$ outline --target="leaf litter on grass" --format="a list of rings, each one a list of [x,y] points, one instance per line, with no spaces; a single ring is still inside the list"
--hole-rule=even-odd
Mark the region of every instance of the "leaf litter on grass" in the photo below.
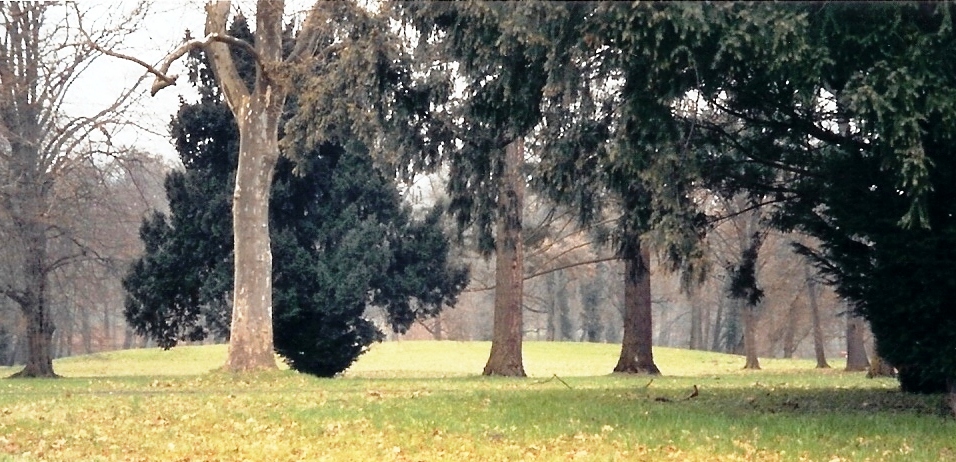
[[[801,369],[798,361],[767,372],[716,372],[704,361],[693,374],[655,378],[575,374],[574,361],[590,361],[600,349],[584,345],[585,354],[575,355],[573,345],[562,345],[561,371],[528,379],[491,379],[470,375],[417,377],[406,370],[423,369],[399,346],[391,345],[368,378],[358,369],[339,379],[317,379],[285,370],[241,377],[221,372],[187,375],[170,374],[5,382],[0,387],[0,452],[18,460],[698,460],[936,460],[952,451],[953,422],[933,412],[933,398],[902,395],[891,381],[867,381],[857,375]],[[425,358],[454,347],[443,341],[411,345]],[[680,360],[681,351],[666,351],[670,361],[681,362],[680,370],[691,371],[690,360]],[[695,384],[701,389],[698,398],[684,400]],[[480,349],[468,344],[465,354],[482,355]],[[71,366],[81,371],[82,359],[73,357]],[[565,382],[543,380],[556,374]],[[381,371],[382,364],[391,364],[394,370]],[[707,358],[695,352],[692,359]]]

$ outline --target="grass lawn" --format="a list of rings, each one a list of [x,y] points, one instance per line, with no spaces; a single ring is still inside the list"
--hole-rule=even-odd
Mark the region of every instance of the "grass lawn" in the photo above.
[[[901,395],[894,380],[870,380],[858,373],[814,369],[811,361],[762,359],[763,371],[743,371],[741,357],[670,349],[655,349],[656,362],[666,376],[653,378],[610,375],[620,347],[614,345],[530,342],[525,344],[526,379],[478,377],[491,345],[480,342],[396,342],[377,344],[339,379],[319,379],[285,370],[243,377],[214,371],[225,360],[225,346],[182,347],[171,351],[135,350],[57,360],[54,368],[67,378],[52,380],[0,380],[0,460],[234,460],[275,461],[298,460],[395,461],[589,460],[604,461],[663,460],[744,460],[883,461],[956,460],[956,421],[944,416],[941,397]],[[700,395],[687,399],[696,384]],[[9,375],[16,370],[0,368],[0,374]]]

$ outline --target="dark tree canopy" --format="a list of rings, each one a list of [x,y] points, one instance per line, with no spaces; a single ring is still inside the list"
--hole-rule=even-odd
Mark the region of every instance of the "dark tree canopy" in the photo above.
[[[280,157],[273,180],[269,224],[272,233],[275,348],[295,370],[329,377],[347,368],[382,332],[363,316],[368,306],[382,307],[392,329],[403,333],[415,320],[438,314],[445,305],[452,305],[467,281],[467,270],[450,262],[448,241],[441,228],[441,207],[434,207],[418,220],[402,202],[394,183],[380,173],[360,143],[351,143],[349,148],[327,143],[299,157],[298,163]],[[192,74],[203,98],[198,104],[182,104],[171,129],[186,171],[171,173],[165,184],[170,201],[170,216],[156,212],[141,229],[147,253],[135,263],[123,283],[128,292],[126,315],[132,326],[167,349],[182,340],[196,340],[211,334],[227,337],[229,323],[228,295],[232,288],[231,224],[229,218],[238,136],[232,116],[213,87],[205,67],[195,62]]]
[[[952,26],[953,5],[885,3],[873,6],[830,4],[772,5],[747,10],[731,7],[713,9],[724,19],[711,22],[712,46],[701,46],[695,60],[701,76],[700,94],[710,108],[695,115],[702,136],[695,140],[704,184],[725,194],[748,193],[758,202],[775,203],[773,223],[784,230],[796,229],[820,240],[820,249],[798,248],[813,260],[834,286],[869,321],[876,336],[879,354],[899,368],[902,387],[908,391],[942,391],[947,381],[956,391],[956,361],[950,353],[956,346],[956,307],[951,296],[956,288],[956,222],[952,197],[956,197],[953,150],[956,103],[956,38]]]
[[[822,244],[819,250],[801,249],[872,325],[880,354],[899,367],[904,390],[940,390],[945,383],[956,393],[954,302],[956,251],[953,202],[956,185],[952,152],[956,117],[956,52],[952,4],[887,3],[871,5],[828,3],[791,4],[665,3],[637,6],[606,2],[591,16],[615,20],[594,21],[583,44],[570,61],[581,78],[552,89],[544,103],[575,110],[545,111],[546,174],[538,179],[561,200],[579,205],[585,222],[616,195],[629,221],[618,227],[634,237],[658,227],[665,232],[660,244],[680,258],[693,251],[694,234],[682,236],[680,230],[701,230],[699,211],[707,211],[705,194],[746,195],[753,206],[770,207],[773,226],[810,234]],[[739,294],[756,301],[760,294],[748,268],[737,268]]]

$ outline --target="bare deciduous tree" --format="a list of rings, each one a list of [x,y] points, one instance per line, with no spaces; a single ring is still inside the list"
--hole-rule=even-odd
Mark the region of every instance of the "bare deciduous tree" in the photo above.
[[[0,238],[4,242],[0,284],[0,293],[17,306],[25,321],[27,354],[25,368],[16,375],[27,377],[55,377],[52,362],[54,322],[51,312],[49,288],[51,275],[68,264],[90,256],[91,244],[71,226],[84,211],[81,203],[88,191],[79,177],[97,171],[104,159],[120,155],[109,142],[109,133],[124,121],[120,118],[133,99],[133,88],[121,92],[114,100],[97,105],[102,108],[84,116],[70,115],[65,109],[76,93],[75,85],[81,75],[101,53],[91,46],[75,26],[85,14],[77,7],[69,8],[46,2],[1,2],[0,10],[3,32],[0,44],[0,205]],[[137,24],[138,15],[122,19],[109,28],[96,31],[97,41],[113,46]]]

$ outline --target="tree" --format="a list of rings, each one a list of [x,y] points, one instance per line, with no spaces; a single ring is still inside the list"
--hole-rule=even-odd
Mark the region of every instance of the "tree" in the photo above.
[[[952,303],[944,294],[953,292],[953,187],[951,145],[953,108],[952,5],[883,4],[865,9],[834,5],[767,6],[745,12],[732,7],[716,11],[725,19],[714,21],[713,39],[696,54],[703,99],[725,118],[699,118],[701,133],[722,140],[709,151],[725,154],[709,157],[708,170],[721,186],[757,192],[777,203],[776,224],[783,229],[797,229],[820,240],[821,250],[803,249],[859,314],[871,322],[879,354],[898,366],[902,388],[908,391],[942,391],[947,388],[956,396],[956,363],[944,351],[952,345]],[[740,40],[743,30],[749,31],[748,40]]]
[[[449,80],[458,78],[464,86],[463,97],[444,104],[457,144],[449,143],[444,155],[449,171],[450,210],[457,218],[460,230],[472,226],[477,235],[480,249],[487,256],[493,249],[496,260],[496,277],[492,347],[483,375],[525,376],[522,355],[523,258],[522,213],[526,179],[525,162],[525,140],[541,120],[541,99],[550,75],[561,67],[562,51],[572,37],[581,8],[569,5],[467,3],[399,3],[398,13],[420,33],[419,46],[427,51],[419,59],[425,63],[444,63],[437,69],[429,67],[428,72],[445,71]],[[455,63],[456,69],[453,74],[448,63]]]
[[[274,170],[279,157],[279,120],[285,105],[288,88],[283,76],[285,70],[315,55],[322,3],[317,3],[307,15],[294,48],[284,55],[282,38],[284,1],[278,0],[258,0],[256,10],[255,44],[230,36],[226,30],[232,2],[221,0],[206,4],[205,38],[187,41],[164,58],[157,68],[138,58],[111,51],[94,40],[88,41],[91,45],[109,55],[134,62],[146,68],[155,78],[151,91],[152,95],[176,82],[177,76],[168,74],[170,65],[193,49],[201,49],[207,54],[224,98],[235,118],[240,133],[238,165],[233,196],[234,282],[230,343],[226,369],[237,372],[276,368],[273,352],[272,291],[272,255],[269,230],[269,196]],[[242,78],[229,47],[234,47],[251,54],[255,63],[255,77],[250,85]]]
[[[201,49],[208,57],[225,101],[236,119],[240,133],[239,154],[232,209],[235,263],[230,345],[226,368],[235,372],[274,368],[272,322],[272,256],[270,244],[268,203],[272,177],[279,157],[279,125],[290,88],[316,83],[307,76],[331,65],[341,74],[328,85],[347,87],[348,91],[335,95],[334,103],[317,114],[302,117],[307,124],[317,118],[355,129],[344,137],[329,137],[327,124],[311,123],[314,134],[294,129],[301,135],[285,141],[290,151],[306,153],[328,141],[343,144],[350,138],[361,138],[381,125],[370,114],[400,119],[406,114],[388,110],[378,97],[369,98],[368,90],[383,90],[378,86],[396,74],[379,49],[371,51],[372,62],[364,59],[367,49],[354,45],[372,43],[389,50],[388,27],[368,28],[368,14],[350,2],[317,2],[307,13],[298,32],[294,46],[287,50],[283,49],[282,35],[284,2],[276,0],[259,0],[256,5],[254,44],[229,35],[226,31],[231,1],[213,1],[206,5],[205,37],[187,41],[170,53],[155,67],[138,58],[108,50],[92,41],[93,46],[112,56],[139,64],[155,76],[151,94],[176,83],[177,76],[169,74],[170,65],[192,50]],[[250,82],[243,81],[229,48],[249,53],[255,64],[255,78]],[[365,114],[354,96],[360,96],[363,102],[371,102],[376,109]],[[320,100],[299,90],[299,105]],[[368,123],[350,124],[340,117],[349,115]],[[366,146],[387,148],[394,144],[367,142]],[[404,91],[403,95],[417,101],[417,93]],[[356,34],[356,29],[370,34]],[[388,135],[377,139],[388,141]]]
[[[26,366],[16,375],[23,377],[53,377],[52,350],[55,327],[50,306],[51,275],[70,263],[95,257],[90,243],[70,227],[70,219],[85,212],[83,201],[88,189],[71,189],[68,181],[81,186],[80,173],[91,173],[105,179],[105,173],[81,168],[96,164],[97,150],[108,156],[122,157],[123,152],[100,137],[122,123],[120,116],[132,100],[133,88],[121,91],[115,100],[106,102],[87,115],[66,114],[66,103],[78,95],[74,85],[93,60],[103,54],[87,45],[74,28],[64,26],[83,19],[78,7],[55,12],[51,3],[25,2],[5,2],[0,4],[3,32],[0,54],[0,210],[3,217],[0,234],[5,243],[0,293],[16,304],[26,324],[27,350]],[[105,43],[116,43],[136,24],[137,17],[124,18],[110,28],[97,31],[99,39]],[[50,18],[62,17],[58,24]]]
[[[805,268],[805,280],[807,288],[808,301],[810,305],[813,330],[814,350],[817,368],[826,369],[830,367],[826,359],[820,315],[820,310],[818,305],[817,284],[811,273],[809,268]]]
[[[581,320],[583,341],[592,342],[600,342],[605,328],[600,311],[601,300],[606,298],[601,295],[606,284],[606,266],[603,264],[598,264],[594,274],[582,283],[579,288],[582,309]]]
[[[684,7],[603,4],[586,15],[575,47],[564,52],[569,55],[562,78],[553,78],[546,105],[557,109],[547,111],[543,138],[547,139],[540,184],[560,202],[575,206],[584,225],[603,220],[603,210],[616,217],[614,227],[605,234],[619,258],[625,261],[624,338],[616,372],[656,374],[660,372],[653,360],[650,279],[650,247],[654,247],[670,263],[667,267],[690,267],[700,251],[695,246],[700,237],[700,216],[690,204],[690,177],[683,174],[679,155],[687,133],[679,118],[674,116],[673,106],[691,86],[679,64],[687,61],[666,14]]]
[[[270,221],[274,253],[275,349],[296,370],[327,377],[346,369],[372,341],[382,338],[379,329],[362,316],[369,304],[386,309],[390,326],[401,333],[417,320],[436,315],[444,305],[452,305],[467,280],[467,271],[448,262],[449,244],[440,226],[441,207],[435,207],[416,221],[402,205],[395,185],[379,173],[362,143],[352,143],[349,149],[327,143],[312,153],[301,154],[298,163],[281,157],[272,183]],[[228,293],[233,285],[228,271],[232,261],[229,222],[221,220],[221,212],[228,208],[237,152],[237,128],[207,68],[194,61],[191,74],[202,98],[198,104],[183,104],[171,128],[186,171],[169,175],[166,185],[170,201],[170,217],[160,214],[143,223],[142,234],[147,244],[147,254],[135,264],[125,282],[129,293],[126,315],[137,330],[154,338],[165,348],[181,340],[200,339],[211,333],[229,337]],[[230,29],[230,36],[245,38],[250,34],[240,17]]]

